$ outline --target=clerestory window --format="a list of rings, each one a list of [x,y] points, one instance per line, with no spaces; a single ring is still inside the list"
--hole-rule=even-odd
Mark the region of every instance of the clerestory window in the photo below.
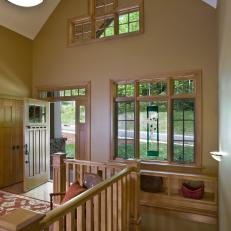
[[[143,27],[144,22],[143,17],[144,13],[143,6],[143,0],[136,1],[128,6],[120,6],[120,1],[116,0],[90,0],[92,7],[89,16],[71,19],[69,21],[69,31],[68,40],[69,44],[80,44],[83,42],[110,38],[114,38],[143,32]]]

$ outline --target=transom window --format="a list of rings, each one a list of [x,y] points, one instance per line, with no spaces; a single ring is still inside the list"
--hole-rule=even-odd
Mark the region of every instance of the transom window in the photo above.
[[[53,90],[49,90],[41,89],[43,90],[38,90],[38,95],[39,99],[50,99],[63,98],[78,97],[76,96],[82,97],[87,96],[87,87],[86,87],[82,86],[84,87],[74,88],[59,89]]]
[[[127,35],[136,33],[143,32],[143,0],[138,3],[137,2],[125,7],[120,7],[121,2],[117,0],[91,0],[91,4],[92,8],[88,16],[83,18],[83,17],[71,19],[69,21],[69,36],[68,40],[70,44],[75,43],[91,40],[99,39],[103,39]]]
[[[146,161],[165,162],[170,164],[201,165],[201,159],[200,146],[201,128],[200,120],[201,115],[200,102],[200,84],[201,78],[199,72],[192,72],[179,75],[172,75],[161,78],[157,78],[141,80],[113,82],[114,89],[113,106],[114,125],[113,129],[114,151],[114,157],[126,158],[140,158]]]

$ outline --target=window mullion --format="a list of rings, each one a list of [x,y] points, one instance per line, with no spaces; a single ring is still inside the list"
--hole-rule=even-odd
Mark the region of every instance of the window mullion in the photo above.
[[[140,139],[140,128],[139,121],[140,123],[139,113],[140,115],[139,110],[139,101],[136,99],[138,99],[139,91],[139,86],[138,81],[135,81],[135,95],[134,93],[135,97],[135,106],[134,104],[135,112],[135,133],[134,137],[135,141],[135,153],[134,157],[139,159],[140,157],[140,141],[139,143]]]
[[[167,111],[168,117],[168,127],[167,134],[168,140],[167,155],[168,163],[171,163],[173,160],[173,122],[173,114],[172,105],[173,107],[172,100],[172,81],[170,80],[168,80],[168,113]]]
[[[128,142],[127,129],[128,129],[127,124],[127,102],[125,105],[125,138],[124,136],[125,140],[125,157],[127,160],[128,156]]]
[[[118,7],[118,0],[114,0],[114,34],[117,35],[119,34],[119,15],[117,11],[116,10]]]
[[[183,116],[182,125],[183,125],[182,128],[183,134],[182,141],[183,139],[182,147],[183,151],[182,149],[183,158],[183,162],[185,162],[185,106],[183,103]]]

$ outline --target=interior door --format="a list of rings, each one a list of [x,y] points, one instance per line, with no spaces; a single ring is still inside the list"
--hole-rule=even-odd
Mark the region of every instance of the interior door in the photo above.
[[[28,100],[25,104],[25,122],[24,135],[25,139],[24,150],[24,191],[27,191],[44,183],[48,181],[49,173],[50,149],[49,136],[50,138],[49,121],[49,103],[43,101],[33,100]]]
[[[0,187],[4,187],[15,184],[23,181],[23,137],[22,133],[23,125],[23,101],[6,99],[0,99]]]

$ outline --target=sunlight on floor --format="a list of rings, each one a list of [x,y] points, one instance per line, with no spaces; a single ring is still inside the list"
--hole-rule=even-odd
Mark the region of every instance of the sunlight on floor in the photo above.
[[[49,203],[50,199],[49,194],[53,192],[53,184],[52,182],[48,182],[35,188],[27,192],[22,194],[22,195],[33,198],[41,200],[48,201]]]

